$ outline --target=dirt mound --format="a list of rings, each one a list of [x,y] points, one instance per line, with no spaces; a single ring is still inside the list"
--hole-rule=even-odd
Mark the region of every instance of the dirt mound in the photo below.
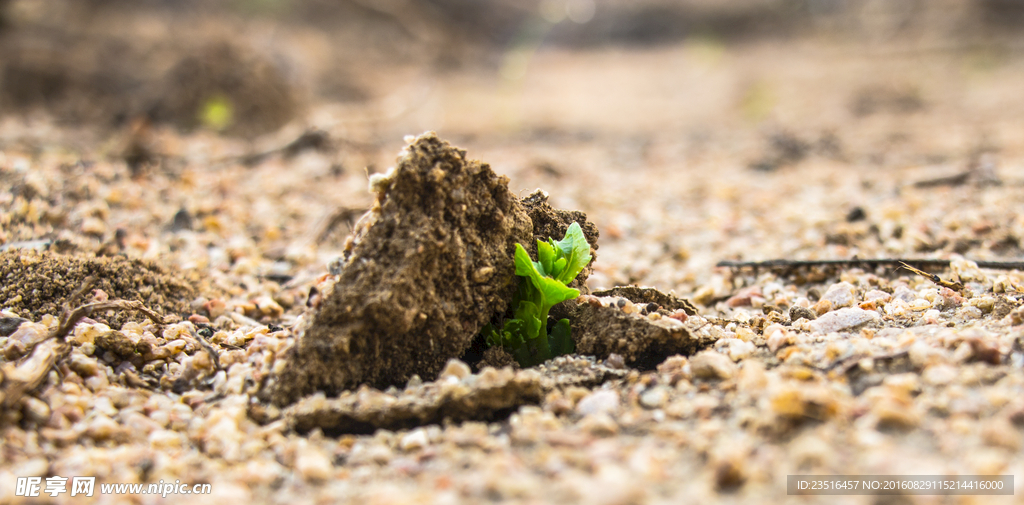
[[[154,119],[161,122],[169,122],[187,130],[202,125],[222,130],[226,133],[247,136],[254,136],[276,130],[293,118],[298,110],[298,100],[293,88],[278,68],[265,57],[228,43],[212,43],[180,59],[163,80],[161,96],[152,113]]]
[[[272,57],[237,42],[228,42],[209,36],[210,41],[164,47],[150,42],[136,44],[122,33],[91,37],[69,28],[65,31],[44,30],[33,26],[18,26],[0,40],[0,49],[6,57],[0,62],[0,112],[26,114],[43,110],[62,123],[95,125],[100,127],[125,125],[134,118],[146,117],[158,123],[169,123],[186,130],[203,126],[231,135],[251,137],[276,130],[295,117],[300,110],[300,86],[290,81],[281,65]]]
[[[465,153],[428,132],[409,145],[393,171],[370,180],[377,197],[374,207],[360,221],[347,244],[345,254],[332,269],[338,273],[315,308],[272,394],[275,403],[286,404],[318,389],[332,395],[361,383],[382,386],[404,383],[414,374],[433,379],[449,359],[462,355],[481,328],[496,315],[505,311],[516,285],[513,261],[514,244],[531,242],[532,224],[521,203],[507,188],[508,178],[497,176],[486,163],[466,160]]]
[[[36,322],[45,314],[60,315],[67,298],[79,289],[85,279],[91,276],[97,279],[92,289],[100,290],[111,299],[137,300],[161,314],[188,315],[190,302],[198,295],[196,281],[181,272],[171,272],[155,263],[118,257],[112,258],[92,258],[16,249],[0,253],[0,306]],[[93,318],[105,322],[117,329],[128,320],[142,320],[143,316],[128,312],[111,312],[107,316],[99,315]]]

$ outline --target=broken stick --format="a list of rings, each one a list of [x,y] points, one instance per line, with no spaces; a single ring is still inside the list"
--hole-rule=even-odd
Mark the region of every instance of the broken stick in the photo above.
[[[727,260],[721,261],[715,266],[736,269],[746,268],[788,271],[801,268],[822,267],[849,267],[866,266],[870,267],[885,266],[898,267],[904,264],[920,268],[945,268],[950,266],[950,260],[936,259],[905,259],[901,258],[885,259],[859,259],[855,258],[847,260],[793,260],[779,259],[763,261],[735,261]],[[975,261],[979,268],[1006,270],[1024,269],[1024,262],[1020,261],[1001,262],[997,261]]]

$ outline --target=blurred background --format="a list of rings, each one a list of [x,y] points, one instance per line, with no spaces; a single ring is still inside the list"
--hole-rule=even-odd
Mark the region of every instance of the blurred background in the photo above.
[[[106,228],[91,232],[97,249],[119,229],[149,237],[156,225],[178,229],[178,216],[195,217],[194,229],[229,238],[242,228],[255,256],[303,264],[302,255],[287,253],[297,242],[319,246],[318,269],[341,245],[347,228],[322,225],[353,218],[370,204],[365,175],[392,165],[405,135],[433,130],[511,177],[513,191],[549,190],[554,205],[585,210],[602,230],[602,264],[592,282],[595,286],[637,282],[690,291],[705,283],[715,262],[728,258],[888,256],[914,254],[1014,257],[1022,252],[1020,235],[990,232],[1005,224],[998,210],[974,211],[962,225],[948,222],[947,208],[925,217],[941,224],[915,224],[921,199],[899,189],[929,179],[994,183],[1024,166],[1024,0],[0,0],[0,150],[27,154],[67,149],[129,168],[136,182],[167,180],[173,189],[155,189],[144,199],[153,221],[115,211],[127,204],[114,201]],[[11,227],[6,240],[31,240],[80,222],[55,220],[56,224]]]
[[[116,129],[142,119],[187,130],[202,127],[249,139],[272,132],[329,104],[349,109],[345,113],[374,123],[374,133],[385,135],[435,129],[466,137],[492,128],[501,133],[559,130],[578,136],[600,128],[631,132],[722,122],[723,113],[737,113],[744,122],[785,121],[791,115],[844,114],[833,121],[883,114],[908,114],[969,99],[970,89],[932,89],[936,80],[978,80],[1010,63],[1024,45],[1024,0],[1001,0],[421,0],[0,0],[0,109],[3,115],[45,115],[60,123]]]

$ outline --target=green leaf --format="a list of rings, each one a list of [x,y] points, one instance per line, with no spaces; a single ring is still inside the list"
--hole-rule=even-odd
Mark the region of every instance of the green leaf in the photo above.
[[[557,249],[561,252],[561,256],[567,259],[567,265],[561,271],[557,277],[558,280],[566,284],[572,281],[591,261],[590,246],[585,237],[579,224],[575,222],[569,226],[563,239],[554,243]]]
[[[540,268],[538,269],[542,275],[553,277],[555,277],[554,268],[554,264],[556,257],[555,249],[549,244],[541,241],[537,241],[538,256]]]
[[[571,336],[571,331],[569,319],[560,319],[552,329],[550,337],[550,349],[553,356],[569,354],[574,351],[574,342]]]
[[[515,266],[515,274],[519,276],[530,278],[535,273],[539,273],[536,266],[529,256],[525,249],[521,244],[517,243],[514,256]]]
[[[503,345],[501,336],[498,332],[492,325],[487,323],[482,330],[482,334],[485,336],[485,340],[488,346],[490,347]]]
[[[565,268],[567,264],[567,258],[561,257],[555,262],[553,270],[552,277],[558,279],[560,274]]]
[[[521,301],[515,313],[517,317],[516,321],[522,322],[521,334],[524,341],[535,339],[540,335],[542,326],[541,319],[541,308],[532,302],[526,301]]]
[[[530,260],[525,250],[520,244],[516,244],[515,262],[517,275],[527,277],[534,285],[540,295],[539,299],[533,301],[539,306],[548,308],[562,301],[578,297],[580,292],[575,289],[566,287],[564,283],[552,278],[544,276],[538,269],[536,264]],[[546,316],[547,310],[542,309],[540,313]]]

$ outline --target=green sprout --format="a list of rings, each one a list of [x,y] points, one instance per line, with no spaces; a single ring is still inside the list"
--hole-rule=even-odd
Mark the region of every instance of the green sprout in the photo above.
[[[501,330],[487,324],[483,330],[488,346],[500,346],[509,351],[521,366],[525,367],[537,365],[551,358],[573,352],[574,348],[568,319],[562,319],[556,322],[549,335],[547,329],[548,317],[551,307],[563,301],[576,298],[580,295],[579,291],[567,286],[591,260],[590,247],[578,223],[572,223],[562,240],[537,241],[538,261],[533,261],[522,245],[517,243],[514,257],[516,275],[523,277],[514,295],[512,303],[514,310],[513,318],[505,321]]]

